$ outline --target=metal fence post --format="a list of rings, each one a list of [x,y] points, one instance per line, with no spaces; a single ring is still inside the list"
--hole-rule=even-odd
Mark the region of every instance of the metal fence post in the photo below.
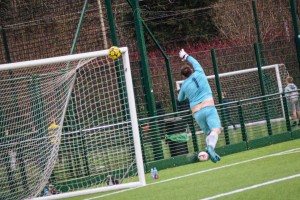
[[[214,49],[211,49],[211,53],[214,70],[216,85],[218,96],[219,104],[221,104],[221,118],[222,124],[224,128],[224,131],[225,141],[227,145],[230,144],[230,140],[229,136],[227,123],[226,116],[223,104],[222,91],[219,76],[217,63],[216,58],[216,54]]]

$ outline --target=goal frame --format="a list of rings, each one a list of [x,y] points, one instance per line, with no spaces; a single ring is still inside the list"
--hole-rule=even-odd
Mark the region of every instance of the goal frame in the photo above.
[[[120,47],[122,62],[123,60],[123,69],[125,78],[128,102],[129,107],[130,111],[130,122],[132,127],[132,131],[135,151],[135,157],[137,169],[138,177],[138,181],[116,185],[110,186],[98,187],[100,188],[87,189],[59,194],[51,196],[32,198],[38,200],[49,199],[59,199],[90,194],[108,191],[115,190],[137,187],[140,187],[146,185],[142,153],[139,131],[135,100],[134,95],[133,85],[130,65],[128,47]],[[108,56],[108,50],[100,50],[102,51],[97,51],[85,53],[63,56],[41,59],[30,61],[19,62],[0,65],[0,71],[5,70],[9,70],[23,68],[38,66],[53,64],[64,62],[77,61],[75,60],[94,58],[92,57]]]
[[[280,94],[283,93],[283,88],[282,79],[281,81],[279,66],[285,64],[275,64],[271,65],[265,66],[260,67],[262,68],[262,70],[270,69],[274,68],[275,70],[278,91]],[[242,70],[238,70],[236,71],[223,73],[219,74],[219,78],[224,77],[241,74],[245,74],[246,73],[258,71],[258,68],[251,68],[249,69]],[[176,90],[179,91],[183,82],[183,80],[179,80],[181,81],[176,81]],[[283,116],[285,115],[283,101],[281,97],[280,102],[281,100],[281,104]],[[216,78],[215,77],[215,75],[209,75],[211,76],[207,76],[207,80]]]

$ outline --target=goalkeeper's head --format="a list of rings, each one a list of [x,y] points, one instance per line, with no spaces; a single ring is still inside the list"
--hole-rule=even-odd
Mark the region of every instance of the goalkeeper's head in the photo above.
[[[193,69],[188,65],[184,65],[181,69],[181,74],[184,78],[188,78],[193,72]]]

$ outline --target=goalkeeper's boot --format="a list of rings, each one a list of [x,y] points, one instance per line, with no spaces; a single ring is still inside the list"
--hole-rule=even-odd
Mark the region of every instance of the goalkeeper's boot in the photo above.
[[[206,147],[206,152],[209,154],[211,161],[215,163],[221,160],[220,156],[215,152],[213,147],[209,145]]]

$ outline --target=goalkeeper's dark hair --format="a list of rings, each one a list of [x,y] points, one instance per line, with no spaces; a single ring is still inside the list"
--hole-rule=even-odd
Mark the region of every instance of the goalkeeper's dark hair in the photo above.
[[[182,75],[187,78],[193,73],[193,70],[190,66],[186,65],[182,67],[181,70],[181,75]]]

